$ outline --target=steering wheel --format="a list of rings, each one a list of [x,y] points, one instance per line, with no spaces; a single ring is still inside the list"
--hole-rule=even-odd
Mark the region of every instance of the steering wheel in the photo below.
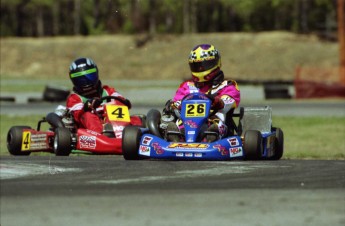
[[[130,107],[130,103],[129,100],[115,96],[106,96],[99,99],[101,100],[99,101],[104,102],[102,101],[107,100],[107,102],[110,102],[110,100],[116,100],[120,102],[128,107]]]

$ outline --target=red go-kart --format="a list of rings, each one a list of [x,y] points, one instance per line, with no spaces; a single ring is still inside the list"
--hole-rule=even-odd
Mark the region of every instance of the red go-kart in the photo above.
[[[59,156],[68,156],[73,150],[99,154],[122,154],[122,131],[126,126],[131,125],[145,127],[146,119],[146,115],[130,115],[128,107],[122,99],[114,96],[108,96],[100,99],[104,103],[97,109],[97,113],[104,121],[104,129],[102,133],[98,133],[94,131],[82,128],[77,128],[70,113],[66,109],[62,115],[55,112],[48,113],[43,119],[38,122],[37,129],[33,129],[28,126],[14,126],[10,128],[7,137],[7,147],[9,152],[13,155],[30,155],[31,152],[49,152],[54,153]],[[50,126],[47,131],[41,131],[41,124],[47,122]]]

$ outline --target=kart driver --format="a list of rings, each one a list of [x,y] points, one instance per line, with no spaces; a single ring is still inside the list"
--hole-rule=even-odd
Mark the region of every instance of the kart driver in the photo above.
[[[122,99],[125,104],[131,109],[131,104],[129,100],[125,98],[112,87],[105,85],[103,87],[98,74],[98,68],[92,59],[88,58],[79,58],[72,62],[69,69],[69,76],[73,84],[73,93],[68,96],[66,106],[71,113],[78,128],[84,128],[92,130],[99,133],[102,133],[103,129],[102,121],[96,113],[95,110],[99,107],[101,103],[100,98],[107,96],[115,96]]]
[[[209,119],[206,131],[213,132],[213,135],[206,135],[206,142],[212,142],[224,136],[227,132],[227,127],[225,123],[226,115],[229,111],[237,108],[240,102],[240,92],[236,82],[232,80],[225,80],[223,72],[221,69],[221,57],[219,52],[213,45],[207,44],[201,44],[194,47],[189,54],[189,64],[192,76],[192,79],[182,83],[177,90],[175,95],[172,100],[167,102],[166,106],[162,114],[162,122],[166,116],[174,112],[175,116],[179,117],[180,104],[183,97],[190,93],[199,92],[210,95],[214,98],[211,108],[217,111],[216,115]],[[165,124],[166,130],[172,134],[167,136],[168,140],[176,142],[180,141],[180,137],[175,133],[178,132],[183,128],[181,120],[177,120],[176,122],[170,122]]]

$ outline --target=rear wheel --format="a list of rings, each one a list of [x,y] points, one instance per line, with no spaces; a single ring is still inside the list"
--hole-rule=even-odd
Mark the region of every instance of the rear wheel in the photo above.
[[[29,151],[22,151],[23,133],[23,129],[31,129],[31,127],[27,126],[12,126],[8,132],[7,137],[7,148],[10,153],[10,154],[15,155],[26,155],[24,156],[30,155],[31,152]]]
[[[243,146],[245,154],[245,158],[248,160],[257,160],[261,159],[261,158],[263,151],[262,137],[260,132],[256,130],[249,130],[245,132],[244,139],[244,144]]]
[[[269,159],[272,160],[278,160],[283,156],[284,148],[284,136],[283,132],[280,128],[276,128],[276,132],[275,143],[275,148],[274,155]]]
[[[144,159],[138,153],[139,149],[140,141],[142,134],[142,133],[139,127],[133,126],[127,126],[123,131],[122,143],[123,157],[127,160],[137,160]]]
[[[70,130],[66,128],[62,127],[58,127],[55,131],[54,146],[54,152],[56,156],[67,156],[71,153],[72,147],[72,139]]]

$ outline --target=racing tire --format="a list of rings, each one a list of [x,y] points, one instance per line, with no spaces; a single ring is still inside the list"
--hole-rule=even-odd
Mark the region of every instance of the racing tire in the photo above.
[[[272,160],[279,160],[283,156],[284,148],[284,136],[283,132],[280,128],[276,128],[276,132],[275,143],[275,150],[274,155],[269,159]]]
[[[22,148],[23,135],[22,130],[25,129],[31,129],[31,127],[27,126],[12,126],[8,132],[7,137],[7,148],[9,152],[11,155],[22,156],[27,156],[31,154],[31,152],[29,151],[24,151],[24,152],[21,150]]]
[[[54,146],[54,152],[56,156],[69,156],[72,150],[72,135],[69,129],[63,127],[59,127],[55,129]]]
[[[123,131],[122,144],[123,158],[127,160],[136,160],[145,159],[142,157],[138,154],[141,136],[142,136],[142,133],[139,127],[135,126],[127,126]]]
[[[53,102],[58,102],[65,101],[70,93],[70,92],[68,89],[60,87],[55,87],[47,85],[43,93],[43,99],[44,101]]]
[[[261,134],[260,131],[254,130],[249,130],[245,132],[244,137],[244,143],[243,147],[245,154],[245,159],[248,160],[260,160],[262,156],[263,150],[263,139]]]

